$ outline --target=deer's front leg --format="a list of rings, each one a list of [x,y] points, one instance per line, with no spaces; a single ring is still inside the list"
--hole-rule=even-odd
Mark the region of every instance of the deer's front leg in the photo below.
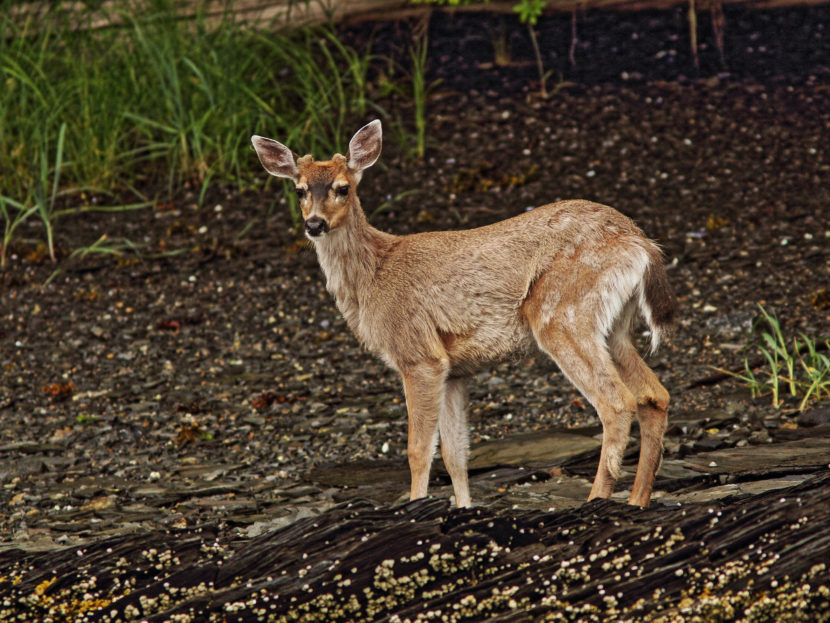
[[[438,426],[444,463],[451,478],[458,508],[469,507],[471,503],[468,480],[467,465],[469,449],[466,410],[467,396],[465,379],[447,379],[445,391],[443,407],[440,413]]]
[[[402,372],[408,415],[408,457],[411,473],[411,500],[427,496],[429,473],[438,437],[438,417],[444,398],[446,377],[448,372],[448,363],[441,361],[430,361],[411,366]]]

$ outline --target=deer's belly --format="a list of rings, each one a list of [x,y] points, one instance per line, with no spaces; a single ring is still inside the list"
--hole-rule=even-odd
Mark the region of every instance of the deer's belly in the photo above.
[[[471,374],[482,368],[505,360],[518,359],[526,356],[533,343],[532,334],[526,324],[520,323],[486,324],[466,333],[455,333],[451,331],[439,331],[438,335],[450,361],[451,369],[451,376],[463,376]]]

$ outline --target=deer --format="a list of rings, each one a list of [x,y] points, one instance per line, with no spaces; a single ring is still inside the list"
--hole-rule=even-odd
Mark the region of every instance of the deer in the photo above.
[[[496,223],[472,229],[395,235],[370,226],[356,191],[364,172],[378,160],[382,145],[381,121],[375,120],[358,130],[350,140],[347,155],[335,154],[327,161],[315,161],[311,154],[300,157],[278,141],[256,135],[251,139],[262,166],[270,175],[293,181],[304,221],[304,233],[313,245],[329,291],[351,331],[366,348],[387,363],[402,379],[408,422],[407,456],[411,475],[410,500],[426,497],[432,460],[439,441],[443,460],[451,479],[456,508],[471,506],[468,477],[467,387],[473,374],[487,366],[526,355],[534,346],[547,354],[595,410],[603,427],[599,463],[588,499],[609,498],[617,481],[634,416],[638,418],[641,440],[639,458],[628,504],[648,506],[655,477],[661,463],[670,396],[633,342],[635,323],[641,316],[647,326],[653,352],[672,328],[678,306],[667,276],[661,250],[631,219],[611,207],[584,200],[567,200],[545,205]]]

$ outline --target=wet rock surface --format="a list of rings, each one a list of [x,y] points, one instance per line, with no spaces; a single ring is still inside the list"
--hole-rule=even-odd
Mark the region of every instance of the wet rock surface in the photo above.
[[[665,457],[649,510],[625,507],[638,450],[636,425],[617,492],[611,501],[585,503],[597,462],[600,426],[595,413],[542,355],[482,372],[471,385],[471,490],[477,509],[452,511],[450,481],[437,459],[429,492],[437,498],[407,505],[406,414],[399,381],[350,337],[325,289],[313,252],[291,230],[282,194],[213,193],[201,209],[188,189],[156,209],[60,224],[58,245],[92,243],[104,231],[141,241],[152,251],[182,249],[174,256],[63,258],[58,271],[34,253],[0,275],[0,618],[118,620],[134,615],[163,621],[192,611],[220,621],[341,612],[340,620],[424,617],[433,610],[459,620],[494,616],[497,620],[738,618],[748,611],[759,620],[781,620],[801,610],[815,621],[827,613],[830,422],[826,400],[800,412],[791,401],[778,410],[711,368],[740,369],[759,302],[777,313],[787,334],[830,334],[830,186],[830,61],[826,9],[734,13],[727,39],[731,74],[711,67],[713,50],[703,51],[700,77],[690,70],[675,13],[628,15],[611,29],[605,17],[585,16],[578,70],[547,50],[564,81],[553,98],[536,97],[532,66],[493,67],[482,37],[452,38],[447,23],[436,23],[431,39],[432,71],[441,80],[428,104],[431,143],[425,163],[412,164],[389,129],[380,166],[366,174],[360,190],[366,212],[390,200],[372,220],[379,228],[398,233],[482,225],[556,199],[582,196],[616,206],[662,243],[682,308],[678,331],[650,362],[673,395]],[[613,30],[639,29],[639,43],[614,46]],[[522,29],[508,30],[516,60],[526,59]],[[488,18],[464,17],[456,26],[487,33]],[[357,40],[371,33],[357,27],[343,34]],[[795,28],[802,40],[770,34]]]

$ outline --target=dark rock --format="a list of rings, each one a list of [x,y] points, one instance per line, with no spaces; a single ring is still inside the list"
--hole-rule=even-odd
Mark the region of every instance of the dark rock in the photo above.
[[[808,427],[825,425],[830,424],[830,407],[817,407],[806,410],[798,415],[797,422],[799,425]]]
[[[688,456],[684,460],[690,467],[701,471],[734,473],[743,470],[757,470],[806,469],[810,467],[823,468],[830,466],[830,438],[815,438],[789,442],[725,449]]]
[[[527,465],[533,463],[561,464],[574,456],[595,450],[600,446],[600,442],[592,437],[557,431],[542,431],[521,435],[515,435],[503,440],[481,443],[473,446],[470,453],[469,467],[473,470],[503,465]]]
[[[697,452],[703,452],[716,450],[725,446],[726,445],[724,439],[715,435],[706,435],[693,442],[693,449]]]
[[[409,471],[408,464],[404,461],[385,461],[377,460],[373,461],[362,460],[345,463],[318,467],[307,473],[307,479],[317,484],[328,486],[349,487],[355,487],[390,482],[398,484],[403,491],[409,484]]]

